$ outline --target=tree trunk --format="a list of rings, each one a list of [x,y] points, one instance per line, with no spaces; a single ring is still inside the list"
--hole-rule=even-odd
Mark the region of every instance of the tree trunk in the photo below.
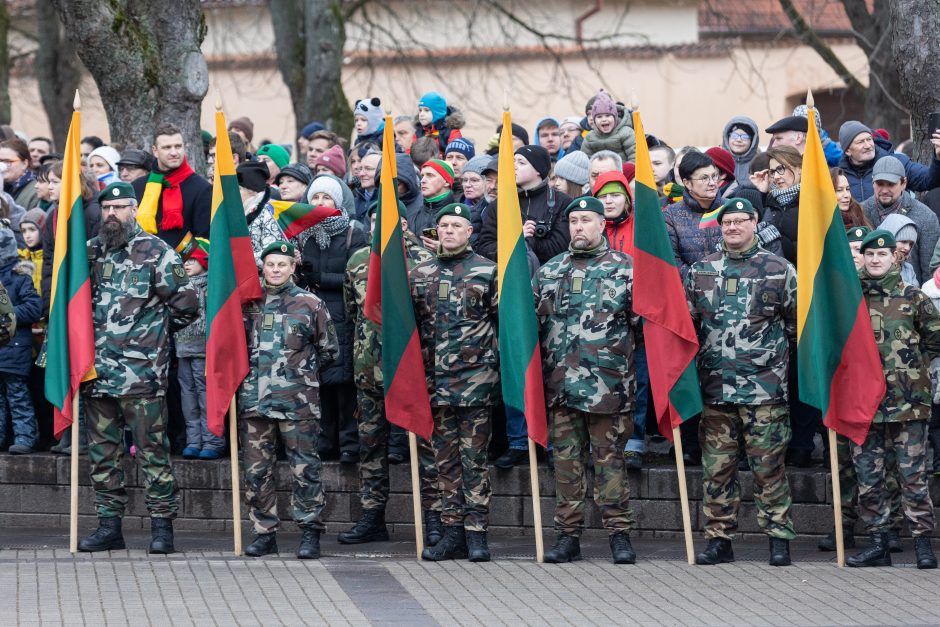
[[[61,19],[76,46],[79,56],[97,84],[108,119],[112,142],[127,148],[151,149],[155,126],[172,122],[182,130],[189,164],[198,171],[203,171],[205,166],[200,133],[200,105],[208,89],[208,69],[200,47],[207,31],[199,0],[177,0],[171,3],[138,1],[52,0]]]
[[[9,91],[9,50],[8,46],[9,14],[5,1],[0,3],[0,124],[10,124],[11,120],[11,103]]]
[[[893,26],[893,50],[900,79],[900,95],[910,111],[916,160],[926,164],[935,155],[929,140],[932,130],[928,128],[928,117],[930,113],[940,111],[940,66],[937,62],[940,57],[940,5],[934,0],[892,0],[890,4]]]
[[[64,147],[67,136],[75,90],[80,86],[82,67],[71,41],[65,36],[63,27],[51,0],[37,0],[36,7],[38,45],[36,53],[36,72],[41,99],[50,125],[53,141],[60,152]]]
[[[346,38],[344,23],[347,18],[340,0],[270,0],[269,5],[274,30],[279,71],[288,87],[295,116],[296,133],[309,122],[317,120],[344,138],[352,131],[352,112],[342,87],[341,78],[344,46]]]

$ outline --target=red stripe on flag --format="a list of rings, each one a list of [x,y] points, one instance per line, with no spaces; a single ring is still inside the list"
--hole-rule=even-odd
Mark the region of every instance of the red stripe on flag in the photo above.
[[[526,369],[525,378],[524,398],[528,437],[546,449],[548,446],[548,432],[545,405],[543,374],[541,365],[540,345],[536,344],[533,353],[532,358]]]
[[[420,436],[426,440],[430,440],[433,430],[433,419],[428,409],[428,394],[417,394],[414,389],[416,385],[427,386],[426,378],[418,333],[416,329],[409,339],[399,361],[397,370],[392,378],[385,377],[386,386],[385,394],[387,421]]]
[[[229,335],[216,332],[207,337],[206,356],[207,417],[209,429],[218,436],[223,436],[230,401],[249,370],[248,357],[243,343],[233,341]],[[238,292],[233,292],[216,313],[213,322],[213,327],[219,329],[233,329],[244,328],[242,305]],[[224,406],[219,406],[220,399],[224,399]]]
[[[382,297],[381,290],[382,286],[381,265],[381,255],[373,248],[370,255],[366,289],[366,295],[364,305],[364,315],[377,325],[381,325],[382,319]],[[379,228],[378,223],[376,228]]]
[[[71,425],[75,418],[71,415],[73,398],[84,377],[94,366],[95,353],[93,334],[90,342],[81,340],[86,339],[89,331],[93,331],[88,323],[88,314],[92,309],[92,302],[90,280],[86,280],[76,290],[73,297],[67,304],[68,335],[70,339],[69,362],[69,387],[63,408],[64,413],[54,408],[54,436],[59,439],[63,431]]]

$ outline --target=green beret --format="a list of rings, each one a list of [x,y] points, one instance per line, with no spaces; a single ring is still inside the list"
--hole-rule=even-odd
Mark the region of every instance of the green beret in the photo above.
[[[894,235],[889,231],[882,229],[877,229],[867,234],[862,241],[861,248],[862,253],[869,248],[875,249],[878,248],[887,248],[892,250],[896,248],[896,241]]]
[[[863,241],[866,236],[871,232],[870,228],[866,226],[862,226],[860,227],[854,227],[847,230],[847,237],[849,242],[859,242]]]
[[[463,218],[469,221],[471,220],[471,210],[467,205],[460,203],[452,203],[442,208],[436,215],[435,222],[439,223],[442,218],[446,216],[455,216]]]
[[[604,217],[604,207],[602,202],[592,196],[581,196],[583,197],[576,198],[568,205],[565,211],[566,216],[575,211],[592,211]]]
[[[715,217],[716,221],[720,224],[722,217],[725,213],[744,213],[752,216],[756,216],[757,212],[750,201],[744,198],[731,198],[726,200],[724,204],[720,207]]]
[[[268,255],[273,253],[285,255],[290,257],[294,257],[295,249],[294,245],[289,242],[282,240],[277,240],[265,247],[261,255],[262,260]]]
[[[123,181],[115,181],[106,186],[100,193],[98,197],[99,204],[106,200],[132,199],[136,200],[136,195],[132,185]]]

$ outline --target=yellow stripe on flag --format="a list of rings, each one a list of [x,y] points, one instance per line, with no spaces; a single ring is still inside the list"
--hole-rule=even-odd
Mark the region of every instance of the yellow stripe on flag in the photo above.
[[[216,114],[216,149],[218,157],[215,164],[215,172],[213,184],[210,224],[223,201],[222,176],[235,176],[234,160],[230,158],[221,158],[222,155],[231,155],[232,152],[225,119],[221,109]]]
[[[510,111],[503,111],[503,125],[499,141],[497,203],[497,232],[498,236],[497,251],[498,273],[498,286],[502,286],[505,273],[511,256],[520,239],[522,231],[522,222],[515,176],[513,143],[511,131],[512,126]]]
[[[383,254],[396,229],[400,224],[401,217],[398,210],[396,191],[393,182],[397,175],[395,148],[395,142],[393,132],[393,124],[391,116],[386,115],[383,138],[382,160],[380,177],[381,185],[381,210],[380,214],[381,220],[380,230],[381,236],[381,250]]]

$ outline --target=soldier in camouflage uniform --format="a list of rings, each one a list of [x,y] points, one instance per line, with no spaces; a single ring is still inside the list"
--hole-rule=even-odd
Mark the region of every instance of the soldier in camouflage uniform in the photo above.
[[[882,362],[886,383],[886,394],[879,406],[863,445],[852,443],[852,453],[857,476],[859,514],[870,534],[872,546],[845,561],[851,567],[891,565],[888,531],[891,524],[891,497],[886,487],[887,455],[892,449],[896,457],[896,471],[906,518],[915,541],[917,568],[934,569],[938,564],[932,550],[930,537],[935,527],[934,511],[928,487],[927,470],[927,431],[931,410],[931,386],[928,371],[929,362],[940,355],[940,316],[929,298],[917,287],[903,283],[894,257],[895,241],[890,232],[877,229],[864,238],[861,248],[865,258],[865,266],[860,272],[862,288]]]
[[[354,253],[347,264],[344,282],[344,300],[353,334],[354,376],[360,413],[358,425],[360,444],[360,497],[362,516],[352,530],[338,534],[338,541],[343,544],[355,544],[389,539],[384,515],[389,491],[388,453],[391,428],[385,416],[381,353],[381,331],[364,313],[367,280],[372,250],[367,246]],[[444,533],[440,527],[440,494],[437,484],[437,472],[432,449],[421,439],[419,445],[422,479],[422,499],[424,506],[424,520],[429,523],[428,546],[434,546]],[[418,238],[408,230],[407,220],[402,217],[402,230],[405,241],[406,258],[409,268],[433,257]],[[369,207],[374,231],[376,203]],[[399,203],[400,216],[405,214],[404,204]]]
[[[198,300],[177,253],[159,238],[143,231],[136,222],[137,201],[131,184],[116,181],[105,188],[99,196],[103,219],[99,235],[87,243],[91,274],[96,378],[82,386],[89,443],[88,452],[100,528],[79,543],[79,551],[99,551],[125,548],[120,524],[127,504],[123,464],[125,426],[130,428],[138,451],[136,456],[146,479],[146,504],[151,517],[152,539],[150,553],[173,553],[172,521],[177,515],[177,489],[170,463],[165,394],[167,388],[171,333],[191,323],[198,315]]]
[[[0,282],[0,346],[7,344],[15,333],[16,329],[16,319],[14,310],[10,299],[4,286]]]
[[[688,304],[701,343],[697,361],[705,405],[698,432],[702,448],[706,550],[696,556],[696,564],[714,564],[734,561],[732,546],[741,498],[737,466],[741,435],[753,475],[759,527],[770,537],[770,565],[790,565],[789,541],[796,536],[790,516],[792,500],[784,464],[791,433],[787,401],[788,342],[796,339],[796,271],[785,259],[760,248],[756,239],[757,213],[747,199],[728,199],[717,216],[723,236],[722,250],[692,265],[684,281]]]
[[[296,268],[293,245],[284,241],[274,241],[261,253],[264,297],[260,302],[250,304],[244,308],[248,338],[250,371],[238,391],[239,426],[245,469],[246,497],[257,537],[245,550],[246,555],[255,557],[277,552],[276,533],[279,524],[274,481],[277,441],[282,440],[291,470],[293,519],[303,531],[297,557],[301,559],[320,558],[320,535],[324,528],[322,513],[325,503],[321,480],[321,465],[317,444],[320,427],[319,371],[339,354],[336,332],[323,300],[296,286],[291,278]]]
[[[490,561],[487,540],[488,513],[491,493],[487,457],[491,433],[491,410],[500,397],[497,351],[497,267],[495,263],[474,253],[468,243],[472,232],[470,207],[452,202],[436,214],[439,246],[436,258],[417,264],[409,274],[434,421],[432,440],[442,501],[444,536],[438,544],[423,551],[422,559],[437,561],[469,557],[470,561]]]
[[[634,352],[640,327],[632,306],[633,272],[631,256],[609,249],[604,235],[605,223],[603,203],[592,197],[580,197],[571,202],[566,209],[570,238],[569,250],[549,260],[538,271],[537,315],[540,323],[540,339],[547,406],[550,411],[550,440],[553,445],[556,499],[555,526],[559,533],[555,546],[544,554],[545,563],[561,563],[581,559],[579,538],[583,530],[587,477],[584,456],[593,455],[594,497],[609,537],[614,564],[634,564],[636,557],[628,536],[636,523],[630,504],[623,449],[633,430],[632,412],[635,400]]]

